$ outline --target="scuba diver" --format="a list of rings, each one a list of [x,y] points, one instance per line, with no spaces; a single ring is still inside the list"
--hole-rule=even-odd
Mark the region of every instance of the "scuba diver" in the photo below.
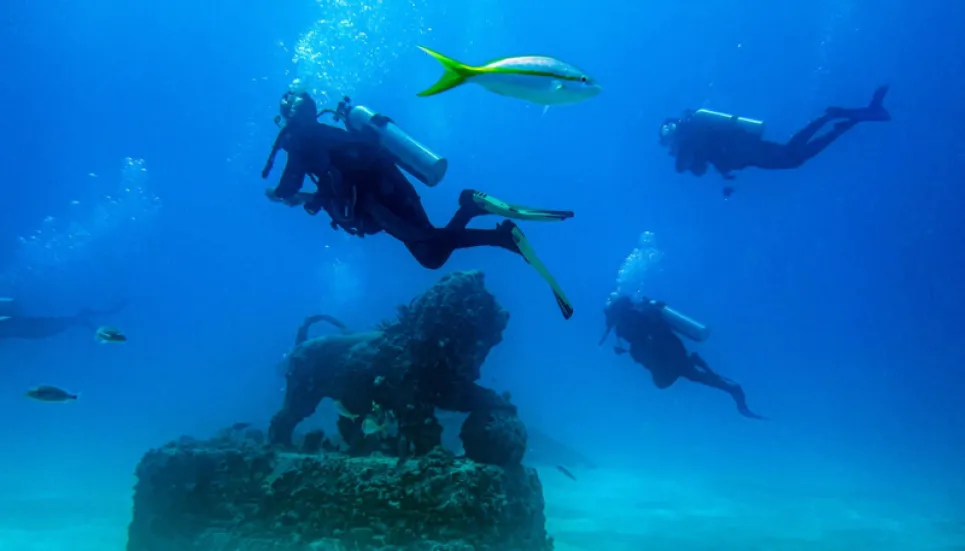
[[[126,301],[120,301],[110,309],[99,311],[84,309],[74,316],[63,316],[37,317],[21,315],[14,300],[7,298],[0,298],[0,340],[13,338],[26,339],[45,339],[59,334],[76,327],[83,327],[95,332],[97,328],[92,319],[96,317],[110,316],[118,312],[126,305]]]
[[[436,227],[430,221],[414,186],[401,171],[400,167],[430,187],[440,183],[448,163],[416,142],[389,119],[362,106],[351,106],[347,97],[334,109],[319,111],[313,98],[305,92],[290,91],[282,96],[277,124],[281,127],[262,174],[267,179],[278,150],[287,151],[287,163],[277,187],[265,191],[270,200],[294,206],[301,205],[312,216],[323,210],[330,216],[332,227],[360,237],[385,232],[403,243],[422,266],[431,269],[441,268],[456,249],[484,246],[499,247],[520,255],[548,282],[565,319],[572,317],[573,309],[557,283],[536,255],[523,233],[512,220],[503,220],[493,229],[471,229],[466,227],[474,217],[490,214],[521,220],[561,221],[573,216],[573,212],[537,209],[508,204],[479,191],[465,190],[460,194],[458,209],[445,227]],[[344,122],[345,129],[319,122],[318,118],[325,113],[334,114],[336,122]],[[300,192],[307,175],[318,189],[313,193]]]
[[[683,118],[667,118],[660,127],[660,142],[676,160],[675,167],[677,173],[690,172],[697,176],[703,176],[711,164],[727,180],[734,180],[734,175],[730,172],[750,167],[769,169],[789,169],[798,168],[860,122],[887,122],[892,118],[882,104],[889,86],[882,86],[876,90],[868,106],[861,108],[828,107],[824,114],[810,123],[797,133],[785,144],[763,140],[764,122],[703,109],[685,112]],[[814,136],[831,121],[838,121],[833,128],[819,137]],[[724,197],[729,197],[734,191],[732,187],[724,187]]]
[[[632,359],[651,372],[653,382],[660,389],[669,388],[679,377],[727,392],[734,399],[738,410],[743,416],[754,419],[765,419],[750,410],[747,405],[745,395],[740,385],[714,372],[697,353],[688,353],[676,331],[696,341],[706,340],[708,333],[707,328],[670,308],[664,303],[646,299],[640,304],[634,303],[628,296],[612,297],[604,310],[607,328],[599,343],[603,344],[611,331],[615,329],[618,342],[621,338],[629,343],[629,351],[618,344],[614,349],[617,354],[629,353]]]

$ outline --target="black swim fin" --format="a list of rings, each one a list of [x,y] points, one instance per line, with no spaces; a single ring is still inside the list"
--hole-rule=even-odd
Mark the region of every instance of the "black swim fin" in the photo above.
[[[520,254],[539,274],[550,286],[556,300],[557,304],[563,315],[564,319],[568,319],[572,316],[574,312],[573,308],[557,282],[537,256],[534,250],[523,233],[513,221],[505,220],[497,226],[498,230],[509,232],[512,238],[514,244]]]
[[[517,220],[548,221],[560,221],[574,217],[573,211],[540,209],[510,204],[484,193],[473,190],[464,190],[460,195],[460,207],[475,210],[471,215],[494,214]]]
[[[876,89],[870,102],[867,107],[852,109],[837,107],[830,107],[826,110],[826,114],[835,118],[844,118],[856,122],[886,122],[891,120],[891,114],[883,107],[883,101],[889,90],[889,86],[885,85]]]

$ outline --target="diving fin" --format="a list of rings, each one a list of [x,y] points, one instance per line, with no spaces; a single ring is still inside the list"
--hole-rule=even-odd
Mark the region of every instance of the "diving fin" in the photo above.
[[[557,282],[537,256],[534,250],[521,230],[511,221],[507,220],[499,223],[499,229],[503,231],[509,231],[516,247],[527,263],[529,263],[550,286],[552,290],[557,303],[563,315],[564,319],[569,319],[573,314],[573,308]]]
[[[855,122],[886,122],[891,120],[891,115],[883,106],[884,99],[890,87],[886,85],[876,89],[870,102],[867,107],[853,109],[838,107],[830,107],[826,110],[826,114],[832,117],[839,118],[845,118]]]
[[[510,204],[481,192],[473,190],[465,190],[460,197],[460,204],[468,202],[486,212],[517,220],[544,221],[560,221],[574,217],[573,211],[538,209],[517,205]],[[467,197],[471,201],[466,201]]]

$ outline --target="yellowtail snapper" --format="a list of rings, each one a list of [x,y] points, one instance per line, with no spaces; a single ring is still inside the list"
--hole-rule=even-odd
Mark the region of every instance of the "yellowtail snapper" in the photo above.
[[[424,97],[439,94],[468,82],[476,83],[494,93],[519,99],[546,106],[577,103],[595,96],[603,89],[591,76],[575,67],[555,58],[540,56],[524,56],[498,59],[482,66],[469,66],[425,47],[418,47],[441,63],[445,72],[434,85],[417,95]]]

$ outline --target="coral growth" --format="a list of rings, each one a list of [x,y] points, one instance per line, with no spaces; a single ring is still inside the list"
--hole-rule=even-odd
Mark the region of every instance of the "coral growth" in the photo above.
[[[133,521],[130,525],[127,551],[343,551],[353,550],[458,551],[552,551],[553,545],[544,528],[542,488],[535,471],[523,467],[503,468],[456,458],[439,448],[421,457],[401,462],[394,458],[306,454],[260,445],[249,439],[221,438],[203,442],[185,438],[147,453],[137,468]]]
[[[463,272],[447,276],[399,312],[399,318],[367,333],[348,333],[307,340],[308,327],[316,320],[333,318],[315,315],[302,326],[287,362],[285,403],[271,420],[267,443],[263,434],[240,422],[207,442],[186,438],[147,453],[139,465],[127,551],[552,551],[553,543],[546,533],[542,489],[537,473],[521,464],[527,444],[527,432],[509,399],[475,383],[490,349],[500,342],[509,317],[484,286],[481,272]],[[341,437],[350,447],[345,455],[319,430],[306,434],[299,450],[293,446],[293,431],[326,397],[340,401],[342,410],[337,425]],[[469,413],[460,432],[466,456],[458,459],[441,447],[442,427],[435,415],[436,409]],[[390,422],[398,425],[396,435],[386,429]]]

